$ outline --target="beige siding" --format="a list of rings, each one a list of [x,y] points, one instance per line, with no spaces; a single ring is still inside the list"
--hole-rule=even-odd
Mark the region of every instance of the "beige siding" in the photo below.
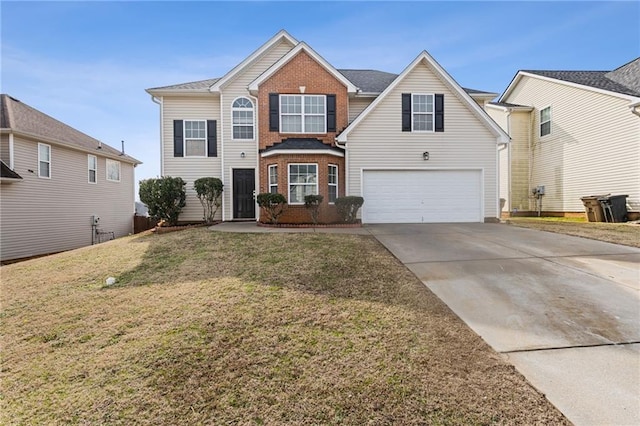
[[[9,135],[7,134],[4,134],[0,135],[0,160],[4,161],[9,167],[10,165],[10,160],[9,139]]]
[[[225,185],[224,198],[225,220],[233,220],[232,187],[232,170],[237,168],[256,169],[256,188],[259,187],[258,159],[257,154],[258,148],[258,132],[257,121],[258,113],[256,99],[249,95],[247,88],[250,83],[292,49],[294,46],[284,39],[272,46],[244,70],[222,88],[221,99],[224,126],[222,130],[224,145],[224,180]],[[232,140],[232,121],[231,106],[234,100],[241,96],[249,97],[254,104],[255,127],[254,132],[256,139],[252,141]],[[244,158],[240,155],[245,152]]]
[[[460,100],[454,92],[437,77],[427,64],[422,62],[384,98],[353,131],[348,137],[348,195],[361,195],[361,172],[363,168],[378,168],[455,169],[484,169],[484,217],[497,217],[497,151],[496,138],[474,114],[468,105]],[[440,133],[401,132],[401,94],[410,92],[429,93],[445,93],[445,132]],[[421,154],[425,151],[430,152],[430,160],[424,161]]]
[[[543,210],[554,211],[583,211],[581,196],[605,193],[628,194],[631,207],[640,211],[640,122],[640,118],[632,114],[627,106],[630,101],[588,90],[524,76],[505,101],[512,103],[534,106],[532,132],[532,175],[531,186],[545,185],[546,193],[543,199]],[[551,105],[552,129],[551,135],[539,138],[539,110]]]
[[[349,113],[348,120],[350,124],[368,105],[372,103],[375,98],[350,98],[349,101]]]
[[[509,180],[510,173],[509,160],[514,141],[512,140],[508,147],[499,151],[499,197],[505,199],[505,205],[502,211],[511,211],[511,206]],[[507,112],[501,109],[489,108],[484,109],[490,117],[502,128],[506,131],[508,131],[508,116]]]
[[[105,158],[98,156],[97,184],[88,184],[87,153],[51,145],[51,180],[37,177],[38,163],[38,146],[37,142],[14,137],[15,171],[23,177],[23,181],[10,184],[3,184],[1,190],[1,258],[5,260],[73,249],[91,244],[92,229],[90,219],[93,214],[100,217],[100,228],[106,231],[114,231],[117,237],[133,233],[134,189],[134,166],[128,163],[121,162],[121,182],[107,182]]]
[[[511,193],[511,201],[510,210],[526,211],[531,210],[536,208],[534,200],[531,196],[531,190],[533,187],[530,182],[531,178],[529,165],[531,160],[530,147],[531,112],[517,111],[513,111],[510,117],[510,129],[512,140],[510,149]]]
[[[187,194],[186,205],[179,218],[180,221],[199,221],[203,219],[203,210],[193,188],[193,182],[200,177],[216,177],[221,178],[221,146],[220,137],[218,137],[218,157],[197,158],[181,157],[173,157],[173,121],[186,119],[201,120],[217,120],[218,136],[220,133],[221,126],[220,119],[220,104],[218,95],[211,94],[207,96],[189,97],[163,97],[163,139],[164,143],[163,152],[163,165],[162,176],[182,177],[186,182],[186,190]]]

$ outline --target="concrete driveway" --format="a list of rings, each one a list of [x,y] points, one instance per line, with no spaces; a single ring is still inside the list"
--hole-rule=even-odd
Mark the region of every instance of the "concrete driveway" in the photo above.
[[[367,225],[367,229],[494,349],[500,353],[576,425],[640,425],[640,249],[574,237],[497,224],[412,224],[406,225]]]

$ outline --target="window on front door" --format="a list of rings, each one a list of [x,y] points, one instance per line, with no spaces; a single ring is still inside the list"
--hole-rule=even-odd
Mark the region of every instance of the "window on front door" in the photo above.
[[[280,133],[307,133],[322,134],[326,133],[326,124],[327,120],[326,113],[326,96],[322,95],[280,95]]]
[[[318,181],[317,164],[289,164],[289,204],[304,204],[304,197],[307,195],[318,195]]]

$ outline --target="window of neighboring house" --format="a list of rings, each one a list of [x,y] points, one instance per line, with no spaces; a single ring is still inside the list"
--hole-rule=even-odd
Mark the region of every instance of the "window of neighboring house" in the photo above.
[[[272,193],[277,193],[278,191],[278,178],[277,165],[271,165],[268,167],[269,177],[268,183],[269,187],[269,192]]]
[[[39,164],[38,169],[38,176],[41,178],[51,178],[51,146],[43,143],[38,143],[38,160]]]
[[[107,159],[106,162],[106,179],[109,181],[120,182],[120,162],[118,161]]]
[[[242,97],[235,100],[232,105],[232,121],[233,131],[232,133],[233,139],[241,139],[250,140],[254,139],[254,110],[253,103],[248,98]]]
[[[335,203],[335,201],[338,196],[338,165],[328,165],[328,203]]]
[[[206,120],[184,120],[184,131],[185,157],[206,157],[207,153],[206,150],[207,146],[206,133]]]
[[[304,197],[307,195],[318,195],[318,189],[317,164],[289,164],[289,204],[304,204]]]
[[[280,95],[280,133],[315,133],[319,134],[326,133],[326,96],[322,95]]]
[[[434,96],[431,94],[412,94],[412,131],[434,131]]]
[[[545,136],[551,134],[551,108],[550,106],[540,110],[540,137]]]
[[[97,157],[93,155],[88,155],[88,182],[91,183],[97,183]]]

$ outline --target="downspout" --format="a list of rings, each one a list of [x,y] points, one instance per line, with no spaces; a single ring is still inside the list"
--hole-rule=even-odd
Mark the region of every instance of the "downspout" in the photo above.
[[[535,108],[530,112],[529,121],[529,128],[527,133],[528,137],[528,150],[529,168],[528,172],[527,193],[530,194],[526,197],[529,201],[527,208],[530,212],[531,208],[531,192],[532,184],[531,184],[533,176],[534,157],[533,134],[534,129],[533,123],[535,119]]]
[[[12,131],[10,134],[9,132],[9,166],[11,170],[14,170],[14,135]]]
[[[256,222],[258,222],[260,214],[260,209],[257,204],[257,194],[260,193],[260,175],[260,156],[259,152],[260,150],[259,135],[258,131],[259,127],[258,119],[259,115],[258,110],[258,98],[253,96],[249,94],[248,96],[254,104],[254,138],[256,142],[255,145],[256,161],[255,165],[256,175],[256,181],[254,193],[256,197],[254,197],[254,205]]]
[[[227,180],[225,179],[226,173],[225,166],[224,143],[224,134],[225,130],[224,121],[224,111],[223,94],[220,90],[219,95],[220,126],[220,144],[221,178],[223,185],[223,189],[226,185]],[[222,221],[225,221],[226,206],[225,199],[225,194],[229,193],[229,191],[223,191],[222,204]],[[230,169],[230,179],[232,182],[232,174]],[[231,205],[233,205],[233,198],[231,198]],[[232,192],[228,196],[233,197]],[[233,212],[232,214],[232,221],[233,219]],[[255,133],[255,127],[254,130]]]
[[[152,101],[160,106],[160,164],[160,175],[163,176],[164,174],[164,143],[163,122],[164,115],[163,110],[163,97],[158,98],[152,95],[151,96]]]

